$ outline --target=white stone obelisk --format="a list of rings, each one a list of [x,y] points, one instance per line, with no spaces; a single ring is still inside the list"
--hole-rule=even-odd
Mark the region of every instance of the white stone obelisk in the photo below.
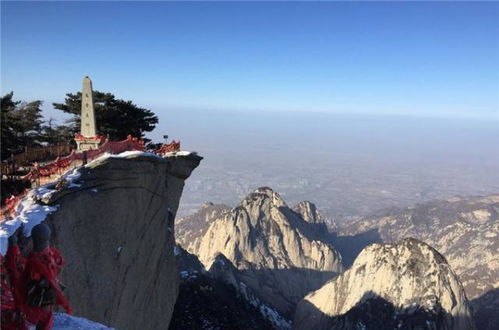
[[[81,135],[85,137],[96,137],[96,124],[95,119],[93,98],[92,91],[92,83],[89,77],[85,76],[83,80],[83,85],[81,101]]]
[[[89,77],[85,76],[83,80],[83,84],[81,100],[81,122],[80,135],[75,138],[79,151],[83,151],[91,149],[98,149],[100,143],[100,139],[96,133],[96,124],[92,91],[92,83]]]

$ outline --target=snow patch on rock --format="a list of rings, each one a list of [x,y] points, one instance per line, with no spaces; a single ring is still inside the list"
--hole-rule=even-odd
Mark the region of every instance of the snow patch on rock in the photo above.
[[[47,215],[57,209],[57,206],[51,206],[39,204],[36,199],[39,194],[45,195],[51,193],[48,191],[40,193],[36,189],[29,192],[20,202],[16,209],[15,214],[13,219],[0,222],[0,253],[5,256],[8,245],[8,237],[12,235],[22,224],[23,226],[23,234],[28,237],[31,235],[31,231],[34,226],[44,221]]]
[[[55,313],[54,318],[54,324],[53,329],[56,330],[101,330],[114,329],[103,325],[83,318],[70,315],[62,313]],[[35,330],[35,327],[31,328]]]
[[[117,154],[105,153],[93,160],[84,166],[88,167],[92,164],[98,163],[110,158],[127,158],[142,157],[163,158],[175,156],[187,156],[192,153],[189,151],[182,151],[170,152],[166,153],[162,156],[154,153],[141,151],[127,151]]]
[[[24,237],[30,237],[32,228],[38,224],[44,221],[48,214],[57,210],[58,205],[46,205],[39,202],[45,202],[49,201],[52,195],[56,192],[55,186],[57,182],[52,182],[30,190],[26,196],[21,199],[14,212],[14,218],[0,222],[0,253],[5,256],[8,246],[8,237],[12,235],[22,224]],[[79,187],[82,185],[76,183],[80,178],[81,174],[78,167],[68,171],[60,178],[68,183],[68,188]]]

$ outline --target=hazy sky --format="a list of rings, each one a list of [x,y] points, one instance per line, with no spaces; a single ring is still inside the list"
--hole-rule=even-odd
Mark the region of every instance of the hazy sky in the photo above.
[[[130,99],[142,106],[150,107],[161,116],[161,110],[170,107],[183,108],[268,111],[309,111],[337,113],[387,114],[489,118],[498,118],[499,62],[499,3],[365,3],[233,3],[97,2],[9,2],[1,1],[1,92],[15,91],[16,98],[28,100],[62,101],[65,93],[80,90],[83,75],[89,75],[93,80],[95,89],[114,93],[118,98]]]

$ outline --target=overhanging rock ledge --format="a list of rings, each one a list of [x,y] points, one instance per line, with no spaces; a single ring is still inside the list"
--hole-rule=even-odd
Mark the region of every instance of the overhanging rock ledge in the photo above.
[[[194,153],[181,152],[161,158],[144,153],[118,157],[108,156],[95,160],[79,170],[81,175],[66,188],[52,194],[46,203],[58,205],[57,210],[47,216],[46,221],[53,230],[52,244],[61,251],[67,262],[60,279],[67,288],[65,293],[71,303],[76,315],[120,329],[153,329],[168,328],[178,292],[179,281],[177,267],[173,252],[174,244],[174,220],[185,181],[203,158]]]

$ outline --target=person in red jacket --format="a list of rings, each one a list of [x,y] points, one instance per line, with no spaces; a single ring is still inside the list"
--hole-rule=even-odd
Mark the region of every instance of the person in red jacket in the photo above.
[[[9,248],[7,254],[7,268],[13,280],[14,289],[14,294],[19,300],[28,321],[37,326],[37,330],[48,330],[52,328],[53,322],[53,314],[55,306],[59,305],[63,306],[67,313],[71,314],[72,310],[60,287],[57,278],[64,264],[64,260],[58,250],[49,246],[49,242],[51,233],[49,227],[44,224],[38,224],[32,230],[33,250],[26,260],[21,254],[17,244],[17,240],[9,239]]]
[[[4,263],[5,262],[4,258],[0,253],[0,263],[1,307],[1,315],[0,328],[3,330],[28,330],[25,316],[22,312],[19,304],[14,295],[12,284],[10,280],[9,276]]]

